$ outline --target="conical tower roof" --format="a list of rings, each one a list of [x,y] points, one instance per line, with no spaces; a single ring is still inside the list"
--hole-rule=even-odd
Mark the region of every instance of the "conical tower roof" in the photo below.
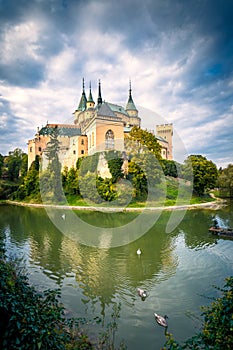
[[[136,107],[133,100],[132,95],[131,82],[130,80],[129,92],[129,96],[128,101],[126,107],[126,111],[129,110],[133,110],[137,111]]]
[[[93,96],[92,98],[91,85],[91,81],[90,83],[90,87],[89,90],[90,88],[89,92],[89,96],[87,102],[93,102],[94,104]]]
[[[100,105],[102,104],[101,87],[101,83],[99,79],[98,95],[98,97],[97,104]]]
[[[87,100],[85,92],[85,88],[84,79],[83,77],[83,90],[81,98],[79,103],[78,110],[80,111],[84,111],[86,108],[86,104]]]

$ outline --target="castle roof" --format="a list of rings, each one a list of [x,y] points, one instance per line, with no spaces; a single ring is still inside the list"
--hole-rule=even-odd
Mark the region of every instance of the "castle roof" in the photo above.
[[[73,136],[77,136],[81,135],[81,129],[74,125],[66,124],[47,124],[46,126],[41,128],[39,132],[39,135],[45,136],[47,135],[51,135],[55,128],[57,128],[59,131],[59,136],[69,136],[69,137]]]
[[[128,114],[124,108],[123,107],[116,104],[111,103],[107,102],[108,105],[113,112],[121,113],[127,116],[128,116]]]
[[[116,117],[115,113],[112,110],[109,105],[110,104],[105,102],[103,103],[102,103],[98,109],[97,114],[97,116],[103,116],[112,117]]]

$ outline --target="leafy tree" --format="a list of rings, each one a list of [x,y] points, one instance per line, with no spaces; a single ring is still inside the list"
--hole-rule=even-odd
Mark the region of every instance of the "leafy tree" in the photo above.
[[[95,153],[95,154],[85,157],[81,158],[81,159],[79,162],[78,160],[76,164],[77,170],[78,168],[81,176],[82,176],[88,173],[88,172],[95,173],[96,173],[98,163],[99,159],[99,153]]]
[[[145,150],[145,147],[155,155],[157,159],[161,159],[161,146],[158,142],[155,136],[150,132],[146,130],[144,130],[136,126],[134,126],[131,130],[128,137],[126,137],[126,147],[131,150],[135,150],[136,143],[137,145],[137,149],[139,154],[141,147],[142,149],[143,145]],[[134,141],[131,146],[128,141]]]
[[[40,191],[39,184],[39,156],[37,155],[35,160],[32,163],[27,173],[24,177],[22,185],[20,185],[16,193],[16,198],[21,200],[28,196],[29,196],[33,195],[34,197],[38,196]]]
[[[182,169],[182,165],[173,160],[162,159],[160,162],[165,176],[170,176],[176,178],[177,178]]]
[[[72,194],[79,194],[78,177],[78,170],[72,167],[67,173],[66,181],[66,185],[65,189],[67,193]]]
[[[108,162],[108,167],[110,172],[112,176],[112,181],[113,183],[117,182],[118,179],[123,177],[123,173],[122,168],[123,160],[121,152],[117,151],[107,151],[109,152],[105,152],[105,157]]]
[[[126,151],[129,161],[127,178],[132,182],[134,189],[133,197],[141,200],[145,200],[147,196],[148,192],[148,186],[152,188],[161,181],[162,173],[161,166],[159,162],[161,159],[161,147],[153,134],[149,132],[138,127],[133,127],[128,137],[125,138]]]
[[[0,156],[0,178],[2,175],[2,170],[4,162],[4,157],[1,153]]]
[[[195,192],[199,195],[203,195],[207,190],[212,189],[216,186],[218,175],[218,171],[216,165],[205,157],[201,155],[191,155],[184,161],[184,177],[188,180],[192,180],[193,175],[193,188]]]
[[[23,152],[22,157],[20,168],[20,176],[22,179],[26,176],[28,169],[28,156],[25,152],[24,154]]]
[[[233,165],[229,163],[228,167],[222,170],[220,170],[220,174],[218,180],[218,185],[221,198],[222,197],[228,197],[233,198]]]
[[[113,183],[112,179],[107,179],[109,178],[103,179],[100,177],[98,177],[97,182],[97,190],[99,194],[105,201],[110,201],[108,202],[115,200],[117,197],[117,193],[113,184]]]
[[[23,159],[24,154],[21,149],[17,148],[12,152],[9,152],[9,154],[5,159],[5,161],[7,169],[7,174],[10,180],[13,181],[18,179],[20,174],[20,171]]]
[[[100,203],[103,201],[97,190],[97,178],[96,174],[89,172],[86,173],[86,174],[79,177],[79,183],[80,193],[84,200],[89,200],[92,202],[96,203]]]
[[[131,181],[133,186],[133,196],[136,200],[136,198],[140,200],[146,200],[148,191],[148,185],[146,176],[144,172],[134,161],[130,161],[128,167],[128,172],[127,179]]]

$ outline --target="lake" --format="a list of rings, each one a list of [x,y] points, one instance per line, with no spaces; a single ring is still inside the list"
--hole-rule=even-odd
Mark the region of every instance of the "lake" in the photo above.
[[[51,288],[60,288],[62,293],[62,301],[69,312],[69,316],[79,316],[93,319],[96,315],[102,317],[104,327],[109,323],[113,305],[121,303],[121,308],[116,339],[116,343],[124,339],[128,349],[160,349],[165,341],[164,329],[155,322],[153,312],[168,316],[168,329],[178,341],[182,341],[193,335],[201,327],[200,306],[210,304],[208,297],[217,297],[219,293],[212,285],[223,286],[225,278],[233,274],[233,240],[221,239],[208,233],[214,216],[225,226],[233,227],[233,203],[229,201],[228,205],[218,210],[202,209],[186,211],[183,219],[170,233],[166,233],[166,225],[171,215],[169,211],[162,212],[148,231],[126,244],[113,247],[99,244],[105,248],[99,248],[97,243],[89,246],[74,238],[74,232],[79,229],[73,224],[69,225],[69,212],[60,209],[54,210],[53,215],[60,217],[64,230],[58,230],[44,209],[6,205],[0,205],[0,236],[4,241],[7,257],[19,259],[19,263],[28,275],[30,282],[40,290]],[[87,223],[87,227],[92,227],[93,233],[98,235],[101,228],[108,229],[125,225],[137,219],[138,213],[112,213],[75,211],[80,222]],[[145,288],[150,295],[143,302],[137,294],[137,287]],[[156,213],[147,213],[148,222]],[[143,252],[139,257],[136,252],[138,247]],[[91,326],[93,333],[97,326]]]

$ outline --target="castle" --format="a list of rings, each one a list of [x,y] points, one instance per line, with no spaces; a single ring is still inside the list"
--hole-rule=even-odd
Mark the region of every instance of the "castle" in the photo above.
[[[110,150],[115,149],[124,151],[124,140],[125,134],[129,133],[133,126],[141,127],[141,119],[138,114],[138,111],[134,103],[132,96],[131,81],[130,83],[128,100],[125,107],[102,100],[101,87],[101,83],[99,80],[98,89],[98,94],[97,103],[94,102],[92,94],[91,83],[90,83],[88,99],[86,96],[84,78],[82,92],[78,108],[73,112],[74,118],[74,124],[48,124],[40,129],[38,128],[34,138],[28,141],[28,169],[35,159],[37,155],[42,156],[47,144],[50,140],[50,136],[55,127],[59,132],[59,139],[60,143],[59,156],[63,169],[65,166],[69,169],[75,166],[78,158],[92,154],[97,151]],[[161,125],[156,125],[156,135],[157,140],[162,147],[161,152],[162,158],[172,160],[172,142],[173,128],[172,124],[163,124]]]

